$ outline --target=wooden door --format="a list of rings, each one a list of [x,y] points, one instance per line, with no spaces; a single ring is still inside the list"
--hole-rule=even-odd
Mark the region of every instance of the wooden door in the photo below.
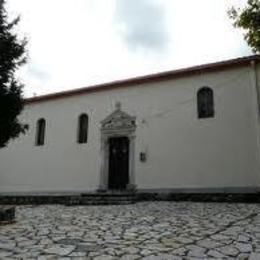
[[[126,189],[126,187],[129,182],[129,139],[126,137],[117,137],[115,138],[110,138],[109,141],[109,184],[108,182],[109,189],[117,189],[121,190]]]

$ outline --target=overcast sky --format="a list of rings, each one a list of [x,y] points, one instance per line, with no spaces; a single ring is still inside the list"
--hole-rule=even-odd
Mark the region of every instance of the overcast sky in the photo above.
[[[242,31],[233,28],[232,22],[227,15],[227,10],[232,6],[243,6],[247,0],[104,0],[8,0],[8,10],[12,16],[20,13],[21,17],[19,31],[28,37],[29,41],[28,49],[29,53],[29,63],[21,69],[19,75],[25,84],[25,96],[38,95],[86,86],[109,81],[200,64],[250,55],[250,51],[243,39]]]

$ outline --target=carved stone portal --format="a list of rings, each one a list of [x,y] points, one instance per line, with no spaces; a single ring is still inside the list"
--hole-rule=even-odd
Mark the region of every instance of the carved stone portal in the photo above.
[[[129,176],[126,190],[133,190],[136,188],[135,181],[135,142],[136,118],[127,114],[127,113],[121,110],[121,104],[118,102],[116,105],[115,111],[102,121],[101,122],[101,161],[100,180],[99,191],[106,191],[110,188],[108,187],[109,177],[109,144],[109,139],[111,138],[124,137],[128,138],[129,142],[129,167],[128,172]]]

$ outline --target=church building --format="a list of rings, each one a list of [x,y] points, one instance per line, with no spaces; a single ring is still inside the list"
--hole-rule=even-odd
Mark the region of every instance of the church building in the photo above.
[[[25,100],[25,107],[19,119],[30,127],[27,133],[10,142],[6,148],[0,149],[0,194],[77,193],[103,191],[170,192],[197,192],[244,193],[260,191],[260,115],[259,111],[260,99],[260,55],[246,57],[118,81],[68,91],[29,98]]]

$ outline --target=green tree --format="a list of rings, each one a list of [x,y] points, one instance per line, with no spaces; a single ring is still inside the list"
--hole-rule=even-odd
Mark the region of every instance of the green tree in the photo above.
[[[239,8],[235,9],[233,6],[229,11],[229,17],[234,20],[234,26],[245,30],[245,36],[244,34],[245,39],[249,45],[255,53],[259,53],[260,51],[260,1],[258,0],[248,0],[247,2],[247,6],[243,9]]]
[[[19,81],[15,75],[18,68],[26,62],[26,46],[27,42],[26,38],[20,39],[14,30],[19,21],[19,17],[9,22],[5,6],[6,2],[5,0],[0,0],[0,148],[6,146],[9,140],[18,137],[20,133],[24,133],[28,127],[27,125],[23,124],[19,121],[18,116],[21,112],[23,108],[23,103],[22,92],[23,84]]]

